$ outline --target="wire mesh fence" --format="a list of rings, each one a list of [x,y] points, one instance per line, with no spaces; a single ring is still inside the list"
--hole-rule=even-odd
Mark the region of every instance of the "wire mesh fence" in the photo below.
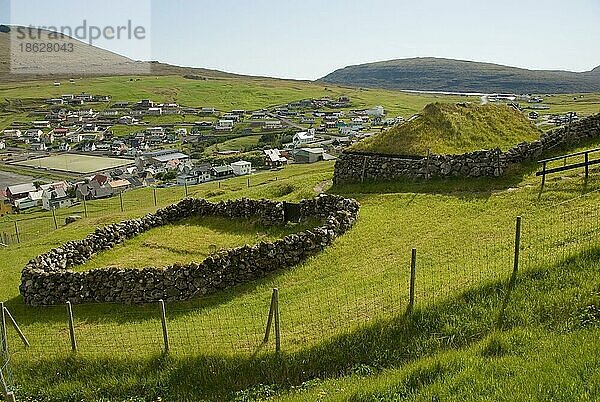
[[[247,357],[275,351],[277,340],[273,321],[266,343],[269,315],[272,310],[273,290],[265,285],[255,285],[192,301],[167,303],[164,323],[159,303],[144,305],[73,305],[73,326],[71,328],[67,305],[41,308],[26,307],[16,304],[13,313],[31,345],[26,347],[9,325],[7,339],[9,350],[18,359],[39,359],[70,355],[74,348],[81,356],[151,356],[167,352],[180,356],[226,356]],[[353,272],[353,286],[340,283],[340,276],[323,274],[313,278],[320,286],[295,282],[287,277],[278,282],[278,331],[281,350],[291,353],[312,347],[340,335],[350,334],[381,319],[388,320],[406,312],[411,303],[411,250],[407,249],[404,258],[391,264],[371,267],[363,276]],[[486,220],[477,241],[464,242],[470,227],[449,224],[427,232],[429,247],[417,248],[413,280],[415,307],[424,307],[455,296],[469,289],[491,283],[506,283],[514,270],[516,223],[502,227],[494,224],[494,216],[477,218]],[[599,193],[590,193],[579,198],[522,217],[519,273],[536,270],[555,265],[600,246],[600,203],[595,202]],[[8,367],[2,370],[10,381],[11,375]],[[3,365],[11,361],[8,353],[3,359]]]

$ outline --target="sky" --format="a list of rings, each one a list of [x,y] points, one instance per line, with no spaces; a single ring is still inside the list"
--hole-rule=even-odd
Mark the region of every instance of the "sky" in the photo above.
[[[102,0],[77,1],[73,0],[0,0],[0,23],[43,26],[55,24],[78,26],[84,20],[101,27],[123,24],[131,20],[135,26],[142,26],[147,34],[144,40],[97,40],[97,45],[135,59],[160,61],[178,65],[208,68],[243,74],[300,79],[316,79],[344,66],[385,60],[414,57],[440,57],[496,63],[532,69],[555,69],[575,71],[588,71],[600,64],[600,0],[508,0],[494,1],[472,0],[360,0]]]

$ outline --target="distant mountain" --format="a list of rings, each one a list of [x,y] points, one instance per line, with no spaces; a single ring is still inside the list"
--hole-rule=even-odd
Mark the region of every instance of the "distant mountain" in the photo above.
[[[318,80],[325,83],[361,87],[373,87],[391,89],[462,92],[509,93],[557,93],[600,92],[600,65],[589,72],[580,73],[563,71],[531,70],[486,63],[437,58],[411,58],[372,63],[346,67],[338,70]]]
[[[45,42],[58,46],[68,46],[62,49],[72,49],[72,51],[61,51],[46,53],[38,53],[23,51],[19,48],[18,35],[18,27],[12,26],[0,25],[0,82],[39,79],[54,79],[93,76],[132,75],[186,75],[194,79],[211,78],[242,77],[237,75],[214,70],[174,66],[157,62],[143,61],[135,61],[115,53],[85,43],[67,36],[59,39],[55,38],[50,31],[41,31],[41,40],[35,40],[39,43]],[[18,57],[11,57],[11,42],[14,52],[18,52]]]

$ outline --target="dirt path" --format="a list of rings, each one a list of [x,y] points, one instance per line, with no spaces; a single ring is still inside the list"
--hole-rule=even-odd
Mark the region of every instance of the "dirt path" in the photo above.
[[[333,185],[333,181],[331,180],[325,180],[314,187],[314,191],[318,194],[320,194],[324,192],[325,190]]]

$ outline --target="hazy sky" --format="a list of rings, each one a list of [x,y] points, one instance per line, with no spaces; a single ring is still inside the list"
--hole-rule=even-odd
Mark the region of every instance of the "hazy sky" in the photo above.
[[[76,24],[85,19],[100,25],[126,23],[128,19],[147,28],[150,37],[143,43],[136,41],[104,41],[99,45],[137,59],[149,58],[180,65],[211,68],[238,73],[302,79],[316,79],[338,68],[359,63],[420,56],[432,56],[491,62],[535,69],[560,69],[584,72],[600,64],[600,0],[502,0],[494,1],[472,0],[360,0],[210,0],[109,0],[97,1],[53,0],[12,0],[12,19],[10,0],[0,0],[0,23],[46,25],[52,23]],[[26,3],[26,8],[16,5]]]

